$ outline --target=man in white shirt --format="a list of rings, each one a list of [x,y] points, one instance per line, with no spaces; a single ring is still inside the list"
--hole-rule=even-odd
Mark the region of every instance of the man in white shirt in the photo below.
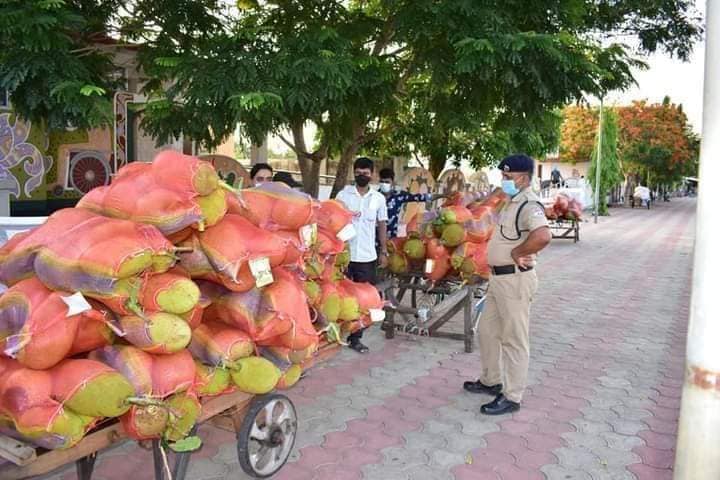
[[[354,163],[355,185],[347,186],[337,195],[336,199],[342,202],[348,209],[354,213],[353,224],[357,235],[350,240],[350,253],[351,259],[348,269],[348,275],[353,281],[375,283],[378,263],[378,253],[376,247],[376,230],[380,251],[379,265],[384,268],[387,264],[387,210],[385,198],[382,194],[371,189],[369,185],[374,168],[373,161],[365,157],[359,157]],[[360,353],[368,353],[368,347],[361,343],[363,329],[350,335],[347,340],[350,348]]]

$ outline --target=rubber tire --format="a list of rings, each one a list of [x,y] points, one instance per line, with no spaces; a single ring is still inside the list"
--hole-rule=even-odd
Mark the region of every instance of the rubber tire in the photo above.
[[[243,419],[240,429],[236,432],[238,461],[243,471],[248,475],[255,478],[268,478],[273,476],[284,466],[292,452],[297,435],[297,424],[295,435],[293,438],[293,444],[288,451],[288,456],[282,462],[276,470],[266,475],[261,475],[257,474],[250,462],[247,448],[249,443],[251,429],[255,418],[260,411],[264,408],[267,403],[277,399],[284,399],[292,408],[295,412],[295,416],[297,419],[297,412],[293,403],[287,396],[280,394],[273,393],[256,397],[248,409]]]

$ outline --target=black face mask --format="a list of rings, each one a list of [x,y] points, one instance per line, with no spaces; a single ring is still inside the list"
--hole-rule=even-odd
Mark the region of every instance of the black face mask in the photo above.
[[[370,181],[371,180],[369,176],[360,175],[356,175],[355,178],[355,184],[360,187],[364,187],[368,185]]]

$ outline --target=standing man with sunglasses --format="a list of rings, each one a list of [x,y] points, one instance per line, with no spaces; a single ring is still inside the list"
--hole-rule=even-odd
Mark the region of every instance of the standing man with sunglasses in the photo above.
[[[470,392],[487,394],[495,396],[494,400],[481,407],[481,413],[489,415],[498,415],[518,411],[526,385],[529,362],[529,321],[530,307],[538,282],[535,270],[536,254],[549,244],[552,237],[540,199],[530,188],[534,167],[533,159],[525,155],[514,155],[505,158],[499,165],[503,177],[502,186],[504,192],[512,199],[502,211],[498,224],[488,245],[488,261],[492,271],[478,333],[481,353],[482,371],[479,380],[464,382],[464,389]]]

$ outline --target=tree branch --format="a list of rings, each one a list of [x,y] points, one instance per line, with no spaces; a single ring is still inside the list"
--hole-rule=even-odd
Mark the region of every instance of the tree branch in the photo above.
[[[284,144],[285,143],[296,155],[298,154],[298,150],[295,145],[288,140],[284,135],[280,134],[278,134],[278,136]]]
[[[385,23],[379,38],[378,38],[373,47],[371,55],[377,56],[387,47],[395,33],[394,30],[395,16],[390,16]]]

